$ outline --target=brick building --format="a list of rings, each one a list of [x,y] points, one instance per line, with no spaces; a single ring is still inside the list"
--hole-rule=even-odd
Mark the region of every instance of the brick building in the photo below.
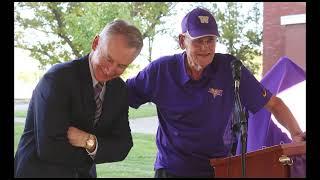
[[[306,70],[306,2],[264,2],[263,7],[263,72],[263,76],[274,65],[279,58],[283,56],[287,56],[303,69]]]

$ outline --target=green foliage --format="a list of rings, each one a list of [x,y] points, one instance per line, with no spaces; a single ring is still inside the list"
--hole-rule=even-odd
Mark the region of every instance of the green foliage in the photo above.
[[[170,10],[175,7],[176,3],[172,2],[151,2],[147,3],[139,2],[132,2],[131,5],[131,15],[136,23],[136,24],[140,29],[142,33],[144,39],[147,38],[148,40],[148,61],[151,62],[152,58],[152,48],[155,35],[161,33],[166,33],[166,29],[157,29],[158,25],[162,24],[164,23],[161,18],[166,16],[170,16],[172,15],[172,11]]]
[[[120,2],[56,2],[19,2],[14,5],[15,15],[15,46],[30,51],[32,57],[39,61],[42,67],[70,60],[77,57],[80,57],[90,52],[92,41],[97,34],[100,33],[104,26],[115,19],[124,19],[140,27],[144,38],[149,38],[150,56],[151,54],[153,38],[158,33],[163,32],[163,30],[156,30],[157,25],[162,23],[161,18],[168,15],[170,9],[174,3],[162,3],[158,2],[148,3],[142,3],[134,2],[130,3]],[[31,12],[31,16],[25,16]]]
[[[62,2],[19,2],[14,5],[15,15],[15,46],[31,51],[31,56],[40,62],[41,66],[50,65],[60,62],[67,61],[84,55],[90,52],[92,40],[96,34],[100,32],[107,23],[117,18],[125,19],[139,27],[143,35],[148,41],[148,59],[151,63],[152,53],[152,49],[154,38],[157,34],[168,33],[168,28],[161,26],[164,22],[164,17],[172,16],[176,13],[172,10],[176,5],[176,2],[132,2],[128,3],[122,2],[70,2],[66,3]],[[219,3],[192,3],[193,8],[197,6],[204,6],[214,12],[216,18],[218,23],[221,36],[219,39],[221,43],[227,46],[227,51],[238,58],[255,74],[257,74],[259,64],[255,63],[252,59],[257,56],[261,56],[262,29],[260,9],[261,3],[255,3],[252,9],[249,9],[246,15],[239,13],[242,7],[242,3],[226,2],[226,8],[222,9],[216,5]],[[33,16],[26,16],[26,12],[32,12]],[[131,65],[128,69],[137,68]],[[127,77],[128,73],[122,76]]]
[[[63,42],[69,40],[65,35],[65,25],[64,18],[63,14],[65,14],[63,7],[61,3],[51,2],[30,2],[26,3],[20,2],[15,4],[15,25],[16,29],[15,38],[15,46],[21,48],[31,51],[31,56],[38,60],[42,66],[49,64],[54,64],[62,61],[68,58],[72,55],[72,52],[64,50]],[[29,17],[24,17],[26,13],[31,11],[32,8],[33,12],[33,18]],[[44,40],[39,40],[39,36],[49,36],[52,38],[47,38]],[[57,41],[58,37],[62,40]],[[24,37],[29,37],[29,39]]]
[[[68,15],[66,16],[67,32],[71,39],[75,47],[79,52],[79,57],[84,55],[90,52],[92,40],[94,39],[95,35],[99,34],[105,26],[108,23],[116,19],[122,19],[130,21],[129,11],[125,10],[129,7],[127,3],[118,3],[110,2],[106,3],[100,2],[85,2],[87,3],[81,2],[83,3],[69,3]]]
[[[219,32],[221,36],[219,39],[221,43],[227,46],[227,52],[233,55],[242,61],[247,68],[256,76],[259,72],[259,68],[260,64],[255,61],[254,62],[254,58],[261,55],[262,35],[262,25],[263,24],[259,23],[261,17],[259,3],[255,3],[252,9],[247,12],[249,13],[245,16],[239,12],[243,4],[235,2],[226,2],[226,8],[222,9],[218,9],[216,5],[211,8],[215,13],[216,11],[215,15],[219,28]]]
[[[162,24],[161,18],[165,16],[170,15],[170,11],[175,5],[175,3],[169,2],[152,2],[148,3],[138,2],[132,2],[130,8],[131,6],[131,15],[136,22],[141,31],[143,35],[143,38],[150,37],[154,36],[156,33],[156,25]]]
[[[127,11],[127,3],[103,3],[99,2],[93,3],[85,2],[87,3],[73,2],[68,3],[52,2],[20,2],[15,4],[15,27],[17,27],[15,33],[15,46],[30,51],[32,57],[39,61],[42,67],[49,64],[50,65],[70,60],[77,57],[80,57],[90,52],[92,40],[96,34],[100,32],[107,23],[117,18],[125,19],[129,19],[130,15]],[[32,17],[26,17],[24,12],[33,13]],[[39,38],[29,38],[30,34],[33,34]]]

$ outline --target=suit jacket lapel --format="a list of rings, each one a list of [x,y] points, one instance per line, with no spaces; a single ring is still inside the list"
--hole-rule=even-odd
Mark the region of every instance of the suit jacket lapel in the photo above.
[[[93,128],[94,115],[95,113],[96,105],[94,99],[94,95],[92,81],[91,75],[89,67],[89,61],[88,57],[90,57],[88,55],[80,59],[80,64],[79,69],[80,75],[79,73],[80,79],[80,88],[82,99],[82,104],[86,113],[88,121],[92,128]]]

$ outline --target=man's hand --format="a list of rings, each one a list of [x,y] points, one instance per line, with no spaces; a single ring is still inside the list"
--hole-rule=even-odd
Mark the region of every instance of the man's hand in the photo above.
[[[86,141],[89,135],[88,133],[77,128],[71,126],[71,127],[68,128],[67,136],[70,144],[77,147],[85,147],[86,145]]]
[[[292,137],[292,141],[295,142],[301,142],[306,141],[306,134],[307,133],[303,132],[296,135],[293,135]]]

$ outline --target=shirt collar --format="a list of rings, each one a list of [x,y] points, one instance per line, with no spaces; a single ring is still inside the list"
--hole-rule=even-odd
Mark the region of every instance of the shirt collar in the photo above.
[[[213,58],[213,60],[204,70],[202,76],[205,77],[210,78],[208,79],[213,79],[214,77],[214,75],[216,71],[216,65],[217,63],[215,58]]]
[[[178,63],[178,71],[181,85],[184,85],[185,84],[191,79],[187,73],[186,68],[185,62],[186,56],[186,52],[184,52],[181,54],[180,55]]]
[[[187,56],[185,50],[181,55],[178,62],[178,69],[180,80],[181,85],[185,85],[191,79],[187,72],[186,68],[186,64],[185,64]],[[216,70],[215,55],[213,62],[210,63],[204,70],[202,75],[202,79],[204,77],[212,79],[214,78],[215,68]]]

